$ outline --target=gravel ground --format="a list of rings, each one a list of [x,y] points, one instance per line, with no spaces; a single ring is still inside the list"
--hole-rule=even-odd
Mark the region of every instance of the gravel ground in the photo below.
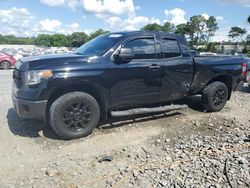
[[[190,108],[169,113],[151,116],[137,117],[125,120],[116,120],[101,126],[89,137],[71,141],[63,141],[58,138],[49,127],[37,121],[23,120],[17,117],[11,103],[11,77],[12,71],[6,71],[0,70],[0,77],[0,178],[0,187],[99,187],[171,187],[175,188],[182,187],[250,187],[250,118],[249,114],[250,108],[250,90],[246,87],[240,92],[235,92],[223,111],[216,113],[205,113],[200,105],[200,98],[191,96],[186,102]]]

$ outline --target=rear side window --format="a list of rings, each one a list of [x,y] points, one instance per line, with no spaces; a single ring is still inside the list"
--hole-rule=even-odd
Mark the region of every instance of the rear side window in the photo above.
[[[135,58],[133,59],[155,59],[155,43],[154,38],[138,38],[140,39],[135,39],[125,44],[123,48],[128,48],[132,49],[133,53],[135,54]]]
[[[178,40],[170,39],[163,38],[162,41],[162,46],[163,58],[172,58],[181,56],[181,53],[180,48],[177,41]]]

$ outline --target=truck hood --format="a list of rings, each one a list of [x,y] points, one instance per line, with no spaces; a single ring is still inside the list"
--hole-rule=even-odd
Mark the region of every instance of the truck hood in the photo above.
[[[33,70],[52,69],[50,70],[56,69],[59,67],[74,66],[72,67],[77,66],[91,62],[89,60],[93,59],[95,58],[87,55],[69,54],[61,54],[59,55],[48,55],[38,56],[34,56],[23,58],[20,61],[17,66],[17,68],[23,71],[28,70]]]

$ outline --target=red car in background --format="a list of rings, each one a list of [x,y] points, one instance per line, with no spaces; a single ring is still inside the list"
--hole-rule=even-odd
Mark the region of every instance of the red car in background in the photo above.
[[[5,69],[3,70],[7,70],[9,69],[16,64],[16,59],[14,57],[4,53],[0,52],[0,68]]]

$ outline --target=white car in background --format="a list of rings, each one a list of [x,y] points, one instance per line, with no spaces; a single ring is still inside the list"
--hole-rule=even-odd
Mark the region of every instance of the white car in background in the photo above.
[[[18,60],[24,57],[23,56],[23,55],[19,53],[17,53],[13,55],[16,60]]]
[[[216,53],[208,52],[202,52],[201,51],[200,56],[217,56],[217,54]]]

